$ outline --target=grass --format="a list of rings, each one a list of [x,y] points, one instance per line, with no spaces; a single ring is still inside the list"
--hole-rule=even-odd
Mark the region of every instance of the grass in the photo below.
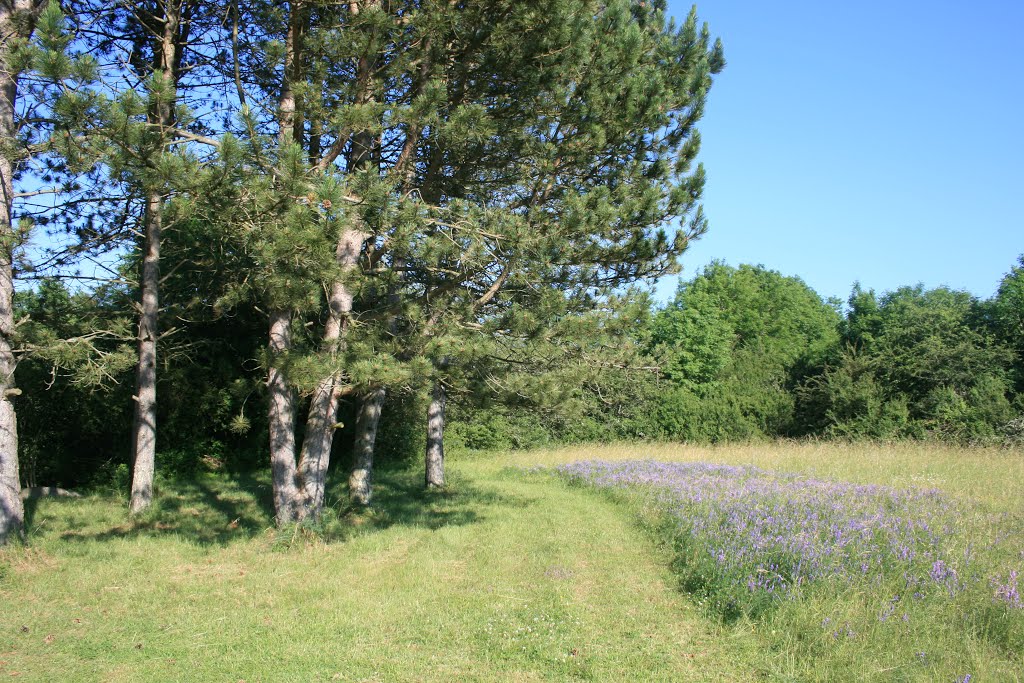
[[[123,502],[111,497],[40,501],[29,510],[30,545],[0,551],[0,673],[23,680],[130,681],[252,681],[831,680],[947,680],[942,652],[926,652],[927,665],[899,661],[887,672],[863,649],[885,641],[812,638],[826,618],[854,624],[869,608],[850,596],[818,595],[764,619],[721,622],[678,589],[667,551],[639,529],[636,508],[548,477],[524,476],[508,467],[557,464],[582,459],[658,459],[746,464],[856,482],[938,487],[993,514],[1020,515],[1024,493],[1024,458],[1019,452],[958,450],[916,445],[885,447],[785,444],[704,449],[676,446],[622,445],[466,456],[452,460],[448,491],[422,493],[418,472],[382,472],[372,513],[355,514],[336,504],[319,533],[272,531],[267,480],[210,477],[162,488],[153,511],[137,523],[126,522]],[[1019,659],[985,645],[974,659],[991,662],[989,680],[1020,680]],[[932,629],[924,615],[914,629],[942,632],[940,644],[958,636],[956,625]]]
[[[18,674],[21,680],[131,681],[360,681],[633,680],[639,670],[650,680],[749,680],[750,672],[735,664],[720,630],[671,587],[670,578],[624,510],[595,501],[588,493],[498,473],[483,476],[456,464],[451,489],[433,496],[419,492],[417,473],[387,473],[380,482],[375,513],[329,520],[326,541],[300,533],[280,535],[270,530],[269,510],[259,504],[266,484],[213,479],[161,493],[157,509],[136,526],[124,523],[122,506],[114,500],[42,501],[33,513],[30,547],[5,551],[0,620],[0,675]]]
[[[961,498],[976,501],[1000,511],[1024,511],[1024,455],[1021,451],[996,448],[978,448],[968,449],[940,444],[910,442],[891,444],[812,442],[783,442],[708,447],[673,444],[637,444],[585,445],[534,451],[525,456],[513,452],[498,454],[488,460],[491,467],[503,467],[524,464],[550,466],[582,460],[631,460],[639,457],[668,462],[708,462],[736,465],[751,465],[777,471],[802,473],[811,476],[860,483],[937,488]]]
[[[971,680],[1012,680],[1021,669],[1024,646],[1024,615],[1011,572],[1019,569],[1024,526],[1019,518],[996,517],[933,492],[828,482],[799,475],[777,475],[758,468],[680,463],[586,461],[559,468],[560,475],[575,484],[595,487],[631,504],[670,550],[681,585],[711,613],[733,623],[745,619],[756,624],[768,656],[761,666],[775,680]]]

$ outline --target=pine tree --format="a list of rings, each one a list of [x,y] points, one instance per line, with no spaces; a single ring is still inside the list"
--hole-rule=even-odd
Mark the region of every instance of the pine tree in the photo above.
[[[88,156],[77,164],[91,164],[91,181],[85,191],[92,207],[86,231],[71,217],[66,228],[82,240],[73,250],[81,254],[96,248],[117,248],[134,241],[138,262],[138,359],[133,403],[134,419],[131,441],[132,480],[130,510],[133,515],[145,509],[152,500],[156,453],[156,425],[157,349],[160,338],[160,254],[165,232],[175,226],[167,204],[175,193],[194,189],[199,170],[190,145],[217,142],[200,135],[204,126],[192,116],[187,106],[189,89],[194,99],[197,83],[208,98],[213,91],[204,62],[219,25],[214,6],[187,0],[156,0],[130,5],[95,3],[90,0],[70,0],[69,5],[77,42],[88,52],[105,57],[103,69],[89,89],[76,92],[75,108],[88,115],[83,120],[63,122],[71,135],[83,143],[59,149],[61,158]]]
[[[16,363],[13,340],[15,333],[13,302],[14,292],[14,253],[19,239],[14,219],[14,180],[19,164],[24,163],[25,155],[19,141],[18,98],[19,77],[28,65],[19,53],[31,36],[39,16],[47,3],[43,0],[6,0],[0,4],[0,140],[0,191],[3,195],[0,204],[0,545],[13,536],[20,536],[23,532],[24,514],[20,496],[18,456],[17,419],[11,398],[18,393],[14,381]]]
[[[271,456],[279,524],[318,515],[341,395],[370,397],[371,407],[386,386],[424,386],[460,362],[460,347],[470,331],[501,330],[521,315],[536,320],[591,309],[617,287],[673,270],[676,256],[704,229],[704,218],[696,208],[704,177],[690,167],[699,145],[695,128],[712,75],[722,66],[721,52],[692,15],[680,29],[667,23],[658,3],[494,0],[468,4],[370,1],[342,6],[302,1],[283,5],[241,4],[234,19],[249,28],[233,40],[233,55],[223,71],[236,82],[241,110],[233,133],[241,139],[248,169],[235,218],[241,240],[256,255],[257,268],[246,285],[269,314],[270,336],[267,359]],[[299,453],[296,436],[297,389],[310,399],[305,441]],[[370,410],[360,426],[359,444],[370,444],[378,410]],[[689,220],[672,238],[662,227],[680,216]]]
[[[451,330],[464,339],[466,328],[507,335],[535,320],[554,321],[605,305],[617,287],[674,270],[676,257],[706,226],[697,205],[703,182],[703,171],[688,172],[700,142],[694,127],[701,114],[711,75],[724,66],[719,45],[711,46],[706,28],[699,31],[693,13],[680,30],[664,23],[661,6],[622,2],[582,11],[577,3],[549,3],[546,16],[562,32],[516,31],[514,20],[507,27],[517,44],[504,44],[501,63],[514,69],[524,64],[509,55],[538,44],[544,47],[530,58],[536,80],[516,81],[516,73],[462,74],[456,68],[449,82],[448,125],[459,126],[464,101],[486,102],[470,125],[431,142],[422,184],[440,227],[428,231],[419,278],[430,299],[423,329]],[[444,351],[433,356],[437,374],[428,415],[427,486],[443,485],[444,369],[459,361]],[[669,220],[690,215],[690,223],[670,240],[660,228]],[[523,108],[503,107],[500,94],[486,91],[493,82]],[[541,54],[559,55],[550,65],[536,58]],[[490,123],[498,135],[480,133]],[[437,339],[436,349],[453,345]],[[447,326],[436,322],[452,316]]]
[[[64,18],[57,3],[18,0],[0,4],[0,141],[0,186],[3,192],[3,207],[0,211],[0,543],[22,533],[23,513],[20,497],[17,420],[11,398],[22,393],[14,384],[16,328],[13,309],[15,275],[36,269],[21,250],[36,223],[46,224],[48,214],[67,208],[56,201],[41,212],[31,202],[61,193],[53,184],[62,182],[73,188],[76,169],[57,160],[57,151],[80,142],[60,125],[79,116],[74,89],[66,87],[91,81],[97,64],[90,56],[68,52],[70,38],[65,30]],[[29,186],[24,192],[14,192],[17,180]],[[37,168],[44,169],[42,177],[32,177]]]
[[[130,512],[135,515],[147,508],[152,500],[156,453],[156,385],[157,345],[159,334],[160,251],[168,190],[162,177],[142,181],[145,200],[141,276],[139,281],[140,303],[138,334],[139,356],[136,376],[135,403],[131,459],[132,477]],[[153,7],[137,7],[132,16],[138,18],[141,41],[152,45],[149,63],[135,67],[140,76],[147,80],[148,97],[146,121],[149,128],[151,149],[145,154],[157,164],[167,145],[177,137],[173,130],[176,123],[178,89],[183,53],[188,41],[190,4],[182,0],[158,0]]]

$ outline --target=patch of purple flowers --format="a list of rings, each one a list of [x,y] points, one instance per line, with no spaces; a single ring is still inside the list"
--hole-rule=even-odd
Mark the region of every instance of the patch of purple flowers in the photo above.
[[[920,591],[939,586],[954,595],[961,587],[958,574],[942,551],[943,541],[958,511],[938,490],[905,489],[819,480],[743,466],[645,461],[612,462],[586,461],[558,467],[559,473],[568,479],[601,488],[643,491],[672,518],[689,559],[715,574],[710,579],[735,596],[778,595],[826,577],[845,580],[903,572],[908,587]]]
[[[1024,607],[1018,588],[1018,572],[1014,570],[1009,572],[1008,578],[1004,580],[1001,576],[992,579],[992,584],[995,591],[994,596],[997,601],[1004,603],[1011,607],[1020,609]]]

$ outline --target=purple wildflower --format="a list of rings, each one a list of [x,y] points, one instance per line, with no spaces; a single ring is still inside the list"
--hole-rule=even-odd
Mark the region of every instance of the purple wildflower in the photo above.
[[[994,597],[996,601],[1005,603],[1013,608],[1024,608],[1024,603],[1021,598],[1018,587],[1018,572],[1015,570],[1011,570],[1007,579],[1004,584],[1002,577],[994,577],[991,582],[995,590]]]
[[[704,578],[729,587],[734,596],[758,594],[784,596],[794,588],[828,577],[851,579],[858,576],[875,578],[894,570],[903,572],[909,592],[922,599],[926,583],[939,583],[953,593],[960,589],[957,573],[939,551],[956,510],[935,490],[905,489],[818,480],[746,466],[742,467],[701,463],[666,463],[650,461],[605,462],[590,461],[561,466],[558,471],[569,479],[601,488],[646,492],[658,506],[676,519],[681,539],[695,559],[703,555],[714,574]]]

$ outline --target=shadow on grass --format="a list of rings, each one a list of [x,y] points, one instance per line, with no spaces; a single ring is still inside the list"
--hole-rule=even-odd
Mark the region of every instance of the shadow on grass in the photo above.
[[[441,489],[428,490],[424,487],[422,471],[413,470],[392,470],[378,474],[375,480],[372,505],[368,508],[353,505],[347,502],[347,489],[342,486],[331,491],[332,499],[345,501],[336,507],[339,516],[338,525],[327,523],[325,530],[327,537],[343,539],[355,533],[385,529],[395,526],[415,527],[433,530],[448,526],[460,526],[478,523],[501,508],[523,508],[533,504],[535,500],[527,496],[504,494],[462,478],[456,477],[451,485]],[[335,525],[341,533],[336,534]]]
[[[297,541],[342,542],[357,534],[371,533],[395,526],[417,527],[434,530],[444,527],[478,523],[499,507],[526,507],[534,502],[529,497],[506,495],[458,477],[449,488],[428,491],[423,488],[422,473],[409,470],[390,470],[376,473],[373,504],[369,509],[349,505],[343,472],[331,473],[337,483],[329,488],[325,512],[320,522],[274,533],[272,489],[268,473],[221,476],[201,475],[194,479],[177,481],[160,485],[151,508],[136,519],[127,520],[123,502],[105,498],[89,498],[71,503],[52,500],[32,509],[32,516],[42,518],[38,526],[42,533],[52,530],[64,541],[102,541],[127,538],[171,536],[204,546],[224,546],[266,534],[286,547]]]
[[[273,525],[272,492],[269,477],[247,474],[227,476],[200,475],[192,479],[182,479],[159,484],[151,507],[137,518],[127,519],[125,501],[97,498],[86,499],[81,505],[105,506],[108,514],[90,515],[86,513],[77,517],[61,519],[58,523],[64,529],[59,535],[64,541],[98,541],[145,536],[174,536],[201,545],[224,545],[258,536]],[[116,504],[117,515],[109,514]],[[111,525],[111,516],[118,520]]]
[[[25,529],[31,529],[33,525],[37,508],[38,508],[38,499],[34,498],[28,498],[23,501],[23,520]]]

